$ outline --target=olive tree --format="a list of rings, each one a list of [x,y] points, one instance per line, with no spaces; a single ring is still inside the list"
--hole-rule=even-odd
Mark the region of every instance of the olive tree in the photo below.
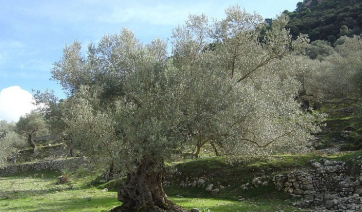
[[[273,22],[271,29],[265,32],[265,37],[262,42],[258,39],[263,23],[260,16],[249,14],[237,7],[232,7],[226,10],[226,18],[220,21],[216,21],[210,25],[206,16],[190,16],[185,26],[179,27],[174,30],[173,60],[175,65],[181,72],[184,79],[186,79],[184,97],[180,105],[184,115],[184,122],[185,142],[196,146],[194,153],[197,157],[203,145],[210,144],[215,148],[217,145],[224,154],[262,154],[280,151],[295,151],[300,147],[304,147],[311,133],[318,129],[313,126],[300,126],[301,123],[310,123],[317,117],[310,114],[304,114],[300,109],[299,104],[295,99],[301,87],[301,82],[295,79],[299,73],[298,58],[293,52],[298,53],[307,46],[307,41],[304,36],[292,41],[288,31],[284,29],[287,19],[283,15]],[[299,141],[298,145],[290,141]]]
[[[41,113],[36,111],[32,111],[24,116],[20,117],[19,121],[16,124],[16,132],[21,135],[27,137],[28,145],[34,149],[36,148],[36,146],[33,140],[37,133],[43,133],[47,131],[47,129],[45,121],[42,114]]]
[[[227,19],[210,24],[205,16],[191,16],[184,26],[174,30],[172,56],[168,55],[166,42],[157,39],[146,45],[139,42],[130,31],[123,29],[120,34],[104,36],[97,45],[89,44],[86,57],[81,55],[82,45],[77,42],[65,47],[60,61],[55,63],[52,72],[52,78],[60,83],[68,94],[68,98],[62,103],[61,118],[64,125],[64,136],[68,137],[70,142],[78,145],[84,153],[103,162],[113,163],[126,173],[127,178],[118,191],[118,199],[124,204],[115,210],[122,211],[185,211],[182,208],[169,201],[162,187],[164,163],[170,159],[175,150],[182,149],[184,145],[195,144],[201,146],[206,142],[217,144],[226,154],[264,154],[283,149],[288,151],[304,147],[311,134],[319,129],[315,124],[317,116],[301,111],[299,105],[294,99],[300,86],[299,82],[295,80],[295,73],[287,67],[293,60],[292,52],[306,42],[302,38],[292,43],[289,32],[283,29],[286,21],[283,16],[266,35],[263,43],[258,42],[260,16],[248,14],[236,7],[226,9]]]
[[[306,77],[307,77],[309,82],[305,89],[310,91],[312,90],[317,91],[323,99],[350,98],[356,99],[360,97],[361,91],[361,85],[360,81],[362,74],[361,68],[362,60],[361,54],[362,48],[362,44],[360,36],[356,36],[352,38],[342,37],[336,41],[334,50],[336,53],[324,58],[322,62],[307,60],[303,60],[302,64],[309,71]]]
[[[20,136],[14,131],[15,125],[14,123],[9,123],[4,120],[1,120],[0,123],[0,167],[5,165],[8,158],[11,157],[16,150],[15,145],[21,141],[22,140]]]

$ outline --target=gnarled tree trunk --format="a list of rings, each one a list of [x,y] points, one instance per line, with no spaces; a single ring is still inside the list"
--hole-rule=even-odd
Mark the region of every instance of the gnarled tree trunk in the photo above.
[[[33,134],[28,134],[28,143],[34,150],[36,147],[36,146],[33,140]]]
[[[150,161],[146,161],[138,166],[137,170],[128,174],[126,182],[121,186],[118,192],[118,200],[124,203],[123,205],[112,210],[112,212],[132,212],[136,211],[159,212],[163,211],[172,212],[186,212],[187,210],[183,208],[168,200],[162,186],[163,177],[162,172],[154,170],[154,164]]]

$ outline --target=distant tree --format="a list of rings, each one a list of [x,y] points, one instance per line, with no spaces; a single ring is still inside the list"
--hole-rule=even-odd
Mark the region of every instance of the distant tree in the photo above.
[[[0,139],[4,138],[5,136],[6,138],[7,133],[14,130],[15,126],[14,124],[10,123],[9,123],[5,120],[0,120]]]
[[[62,102],[61,118],[65,125],[64,133],[72,143],[77,143],[86,155],[110,163],[114,161],[116,166],[127,174],[127,178],[118,191],[118,199],[124,203],[117,211],[185,211],[182,208],[169,201],[162,186],[164,164],[171,159],[173,153],[187,145],[201,146],[205,143],[220,144],[224,152],[231,154],[268,154],[281,151],[305,150],[310,134],[318,131],[317,121],[318,115],[303,112],[295,100],[300,84],[295,78],[295,70],[288,67],[293,63],[294,54],[306,47],[306,40],[303,36],[294,42],[284,28],[287,19],[283,16],[273,23],[272,29],[266,32],[263,44],[258,40],[261,24],[260,16],[248,14],[237,6],[226,9],[226,18],[211,25],[205,16],[190,16],[186,24],[175,29],[172,56],[168,56],[166,43],[158,39],[146,45],[141,44],[130,31],[123,29],[120,34],[104,36],[97,45],[89,45],[86,58],[81,55],[81,44],[77,42],[65,47],[61,60],[53,65],[52,78],[60,83],[67,92],[68,98]],[[53,107],[48,107],[50,113]]]
[[[302,12],[305,8],[305,3],[303,2],[298,2],[296,6],[297,7],[296,10],[298,12]]]
[[[317,62],[305,61],[305,65],[310,71],[308,77],[311,83],[307,87],[311,88],[314,87],[314,91],[318,90],[319,96],[323,96],[324,99],[350,98],[355,99],[359,99],[361,95],[361,75],[362,59],[360,55],[362,54],[362,44],[360,36],[357,36],[350,38],[343,36],[334,43],[335,47],[332,54],[327,57],[323,57],[322,62]]]
[[[19,121],[16,124],[16,132],[23,136],[27,137],[28,143],[35,150],[36,146],[33,140],[35,135],[40,132],[45,131],[47,130],[46,125],[46,124],[42,115],[40,112],[32,111],[31,113],[27,114],[24,116],[20,117]]]
[[[15,124],[6,122],[5,120],[1,120],[0,123],[0,167],[4,166],[5,165],[8,158],[9,157],[16,151],[14,144],[15,144],[21,140],[21,138],[18,134],[14,132]]]
[[[361,57],[362,51],[362,36],[355,36],[351,38],[345,38],[347,37],[341,38],[344,40],[342,45],[336,45],[335,49],[341,57],[341,59],[332,61],[335,65],[334,67],[344,73],[346,77],[348,77],[350,92],[349,96],[353,96],[356,98],[360,98],[362,94],[362,55]],[[342,43],[338,41],[337,43]]]
[[[348,31],[349,32],[348,26],[344,25],[342,27],[341,25],[340,31],[341,32],[337,35],[342,36],[348,35]]]
[[[354,35],[360,35],[362,23],[361,15],[362,2],[354,0],[325,0],[323,1],[313,0],[311,1],[304,1],[297,4],[295,11],[292,12],[284,11],[284,14],[289,15],[290,21],[286,27],[291,30],[291,34],[295,38],[301,34],[308,34],[311,40],[311,41],[320,40],[324,40],[333,43],[341,36],[346,35],[350,37]]]

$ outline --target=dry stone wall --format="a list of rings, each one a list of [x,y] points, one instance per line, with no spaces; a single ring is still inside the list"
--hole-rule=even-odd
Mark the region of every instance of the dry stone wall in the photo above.
[[[52,159],[70,156],[69,151],[69,150],[65,144],[61,143],[60,144],[50,145],[46,146],[38,147],[34,150],[31,149],[20,151],[14,155],[15,159],[17,160],[12,162],[27,162],[39,159],[39,160],[48,159]]]
[[[29,171],[33,171],[54,170],[61,170],[66,169],[71,171],[74,170],[78,169],[81,165],[85,165],[86,167],[89,163],[89,159],[81,157],[79,158],[70,158],[66,159],[64,158],[60,158],[52,160],[48,160],[36,162],[31,162],[27,163],[10,165],[2,168],[0,168],[0,176],[5,176],[14,175],[22,173]]]
[[[276,175],[273,180],[276,188],[292,195],[303,197],[303,200],[296,204],[296,206],[306,208],[319,208],[319,211],[362,211],[362,156],[349,162],[333,161],[323,159],[319,161],[311,161],[312,169],[303,171],[301,170],[291,172],[287,174]]]

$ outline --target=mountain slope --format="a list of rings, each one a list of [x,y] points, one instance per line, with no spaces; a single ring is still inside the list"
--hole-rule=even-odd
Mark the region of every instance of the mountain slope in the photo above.
[[[290,17],[290,22],[286,27],[291,29],[291,34],[295,37],[299,35],[300,33],[309,35],[311,41],[318,40],[326,40],[333,44],[340,36],[346,35],[349,36],[362,34],[362,1],[358,0],[304,0],[304,2],[299,2],[296,9],[292,12],[287,11],[282,12]]]

